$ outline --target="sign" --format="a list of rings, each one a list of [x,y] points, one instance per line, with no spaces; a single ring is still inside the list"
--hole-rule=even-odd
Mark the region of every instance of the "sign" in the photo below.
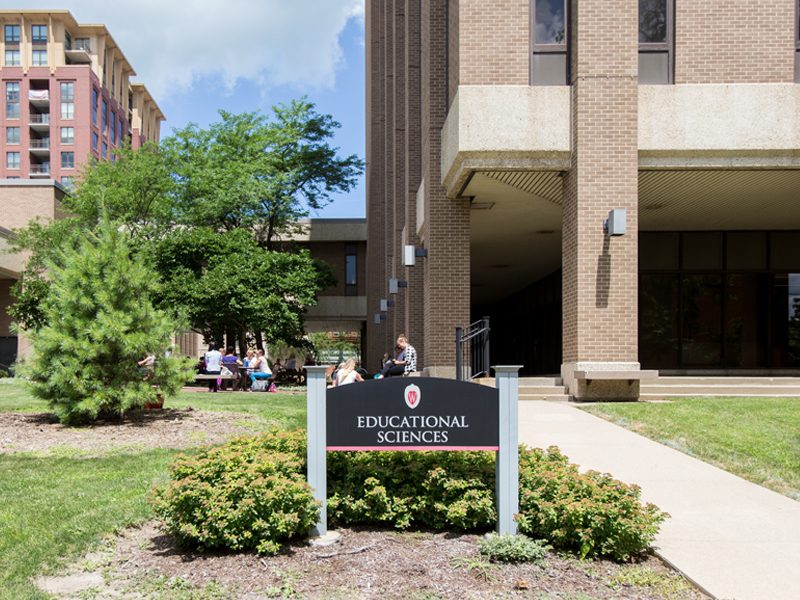
[[[327,451],[417,450],[486,450],[497,451],[499,447],[499,394],[496,388],[448,379],[422,377],[413,379],[396,377],[336,387],[327,390],[326,409]]]
[[[327,468],[326,451],[334,450],[496,450],[497,532],[515,534],[518,528],[514,517],[519,511],[518,484],[518,366],[495,366],[496,389],[477,384],[436,378],[387,378],[326,389],[326,366],[307,366],[307,477],[314,496],[321,506],[319,521],[312,530],[312,535],[323,536],[327,534]]]

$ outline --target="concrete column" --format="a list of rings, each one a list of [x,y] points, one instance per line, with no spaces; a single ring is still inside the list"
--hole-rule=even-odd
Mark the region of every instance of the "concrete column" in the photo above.
[[[395,303],[389,312],[389,320],[393,337],[406,332],[405,311],[405,294],[397,294],[389,298],[388,291],[388,277],[401,278],[402,270],[402,239],[405,222],[406,204],[406,103],[405,99],[406,89],[406,18],[405,11],[406,0],[394,0],[393,29],[393,107],[394,121],[391,131],[393,145],[394,179],[392,183],[392,212],[390,217],[392,224],[392,263],[390,273],[384,284],[388,298]]]
[[[306,368],[307,378],[307,481],[312,490],[314,499],[321,504],[319,520],[316,526],[311,530],[311,536],[323,536],[327,534],[327,512],[326,508],[327,496],[326,429],[326,382],[325,378],[326,366],[310,366]]]
[[[563,376],[570,392],[578,398],[615,398],[638,397],[638,385],[615,381],[595,382],[589,387],[576,381],[572,374],[577,370],[638,370],[638,270],[637,257],[638,201],[637,111],[638,103],[638,19],[637,4],[628,0],[610,0],[606,2],[576,2],[572,4],[572,164],[565,180],[562,226],[563,246]],[[603,221],[612,208],[627,208],[627,232],[625,236],[610,238],[603,231]]]
[[[447,0],[432,0],[422,3],[421,24],[421,50],[422,172],[425,183],[424,196],[426,231],[424,244],[428,251],[428,258],[418,260],[418,265],[424,265],[424,340],[425,370],[429,375],[455,377],[455,362],[453,342],[455,327],[469,323],[470,299],[470,215],[468,199],[448,199],[441,183],[441,131],[449,107],[447,55],[448,34],[447,19]]]

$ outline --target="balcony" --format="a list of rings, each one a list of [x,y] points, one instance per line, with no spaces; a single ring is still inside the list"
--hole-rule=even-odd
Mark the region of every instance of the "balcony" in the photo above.
[[[29,151],[33,154],[38,156],[45,155],[49,155],[50,151],[50,138],[45,138],[37,139],[35,138],[30,140]]]
[[[29,119],[29,124],[31,128],[37,131],[49,131],[50,119],[50,113],[31,113]]]
[[[76,44],[71,48],[65,50],[65,60],[67,64],[91,64],[92,60],[88,44],[84,47]]]
[[[40,108],[49,108],[50,103],[49,90],[29,90],[29,101],[31,105]]]
[[[32,164],[30,167],[30,178],[49,178],[50,174],[50,167],[49,163],[44,163],[42,164]]]

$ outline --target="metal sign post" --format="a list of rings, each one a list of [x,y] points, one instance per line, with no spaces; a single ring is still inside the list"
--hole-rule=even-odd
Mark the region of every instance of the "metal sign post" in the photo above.
[[[478,384],[438,378],[392,378],[342,386],[326,390],[325,366],[307,367],[307,448],[308,482],[320,507],[320,519],[310,534],[316,538],[327,534],[327,510],[326,451],[380,451],[405,450],[496,451],[497,532],[503,534],[516,534],[517,525],[514,519],[519,507],[518,482],[518,366],[495,366],[496,389]]]

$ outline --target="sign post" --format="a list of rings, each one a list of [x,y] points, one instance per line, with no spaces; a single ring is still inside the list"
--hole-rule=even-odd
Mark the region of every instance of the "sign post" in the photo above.
[[[496,453],[497,532],[503,534],[517,534],[517,525],[514,519],[519,507],[518,478],[518,366],[495,366],[496,388],[467,382],[436,378],[390,378],[326,389],[325,366],[307,367],[307,447],[308,481],[320,506],[320,522],[310,531],[313,537],[327,536],[327,478],[326,451],[423,451],[438,450],[461,451],[492,451]]]
[[[327,366],[306,366],[307,378],[307,454],[308,482],[312,489],[315,500],[321,503],[319,522],[311,531],[312,536],[317,537],[327,535],[327,476],[326,443],[327,434],[326,421],[326,374]]]
[[[499,392],[499,447],[496,463],[496,492],[498,517],[497,530],[498,534],[517,534],[517,524],[513,517],[519,512],[518,435],[518,372],[521,366],[494,366],[496,386]]]

